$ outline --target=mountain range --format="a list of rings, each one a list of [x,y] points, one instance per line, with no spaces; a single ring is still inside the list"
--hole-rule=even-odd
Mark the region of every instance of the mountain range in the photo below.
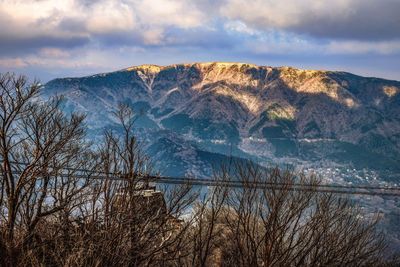
[[[250,159],[262,165],[283,164],[319,172],[336,181],[376,180],[397,181],[400,175],[400,82],[376,78],[367,78],[344,72],[309,70],[304,70],[288,67],[273,67],[239,63],[206,63],[178,64],[169,66],[143,65],[112,72],[77,78],[64,78],[52,80],[44,85],[44,96],[65,95],[64,110],[86,112],[90,138],[97,139],[105,129],[120,129],[112,112],[120,102],[132,107],[137,117],[135,129],[146,151],[153,160],[160,173],[171,176],[193,175],[205,177],[211,174],[213,165],[232,158]]]
[[[351,185],[397,185],[400,180],[400,82],[376,78],[367,78],[344,72],[308,70],[285,67],[256,66],[251,64],[214,62],[207,63],[180,64],[167,66],[143,65],[112,72],[77,78],[64,78],[52,80],[44,85],[43,94],[45,98],[57,95],[65,95],[63,108],[66,113],[77,111],[87,114],[88,137],[95,142],[100,139],[106,128],[119,132],[121,128],[113,114],[119,103],[127,104],[136,112],[135,132],[143,148],[153,161],[155,169],[162,175],[208,177],[219,164],[233,160],[251,160],[265,167],[278,165],[291,167],[322,175],[324,183],[331,183]],[[383,215],[379,226],[385,232],[391,246],[396,252],[400,244],[400,207],[396,198],[381,196],[355,196],[351,197],[366,211],[367,218],[378,212]]]

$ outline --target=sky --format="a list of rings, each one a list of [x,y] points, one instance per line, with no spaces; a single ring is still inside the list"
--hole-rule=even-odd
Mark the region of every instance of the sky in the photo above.
[[[346,71],[361,75],[400,80],[400,0],[210,0],[19,0],[0,0],[0,72],[13,72],[26,75],[32,79],[36,78],[44,82],[57,77],[72,77],[112,71],[143,64],[153,64],[164,65],[182,63],[219,61],[228,62],[242,62],[268,66],[291,66],[299,68]]]

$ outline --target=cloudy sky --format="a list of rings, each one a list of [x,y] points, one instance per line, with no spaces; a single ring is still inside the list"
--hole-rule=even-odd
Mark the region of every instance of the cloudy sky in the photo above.
[[[259,65],[278,66],[288,65],[308,69],[343,70],[366,76],[373,76],[400,80],[400,0],[211,0],[19,0],[0,0],[0,72],[9,71],[26,74],[33,78],[38,78],[45,82],[54,77],[79,76],[122,69],[133,65],[148,64],[166,65],[175,63],[219,61],[255,63]]]

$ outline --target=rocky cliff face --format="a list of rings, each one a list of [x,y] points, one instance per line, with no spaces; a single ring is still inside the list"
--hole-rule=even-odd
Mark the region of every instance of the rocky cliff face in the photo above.
[[[156,159],[169,159],[159,170],[167,174],[180,175],[187,173],[207,175],[210,171],[213,161],[232,156],[253,159],[260,163],[286,163],[317,168],[323,167],[357,170],[387,171],[392,179],[399,175],[400,151],[400,82],[373,78],[366,78],[343,72],[301,70],[287,67],[278,68],[237,63],[197,63],[166,66],[144,65],[119,71],[80,78],[55,79],[45,85],[45,95],[64,94],[67,99],[64,109],[81,111],[87,113],[91,136],[94,138],[99,135],[104,127],[117,128],[115,120],[110,113],[120,101],[130,105],[138,113],[137,128],[149,153]]]

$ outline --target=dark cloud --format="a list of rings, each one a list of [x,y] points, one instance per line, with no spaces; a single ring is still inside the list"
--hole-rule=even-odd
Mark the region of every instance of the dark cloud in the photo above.
[[[225,0],[220,8],[222,15],[228,19],[239,20],[259,30],[264,30],[273,29],[293,32],[299,34],[306,34],[315,37],[332,39],[361,40],[376,41],[400,39],[400,1],[396,0],[353,0],[331,1],[300,0],[296,1],[284,0],[277,2],[268,0],[251,2],[243,0]]]
[[[396,0],[380,0],[376,1],[367,0],[363,1],[353,1],[359,4],[349,7],[347,15],[337,14],[332,10],[331,16],[323,16],[311,13],[305,15],[301,24],[287,28],[297,33],[305,33],[317,37],[321,37],[335,39],[346,39],[369,40],[373,41],[378,40],[390,40],[400,38],[400,1]]]
[[[19,56],[35,53],[42,48],[54,47],[64,49],[70,49],[82,46],[90,42],[90,38],[82,36],[56,36],[46,35],[24,36],[11,36],[3,35],[2,36],[0,32],[0,55]]]

